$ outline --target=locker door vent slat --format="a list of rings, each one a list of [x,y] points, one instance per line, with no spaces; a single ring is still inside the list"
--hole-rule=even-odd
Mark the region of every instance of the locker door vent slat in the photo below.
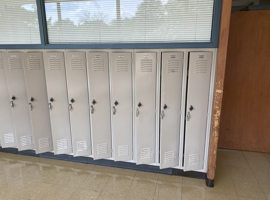
[[[49,58],[48,61],[49,70],[61,70],[61,60],[57,58]]]
[[[129,146],[127,145],[122,145],[118,146],[118,154],[119,158],[121,156],[129,156]]]
[[[199,165],[200,163],[200,154],[191,154],[189,155],[188,166],[190,166]]]
[[[176,161],[176,158],[175,151],[168,151],[164,153],[164,161],[165,165],[167,163],[172,163]]]
[[[87,142],[85,141],[79,141],[76,143],[77,151],[77,152],[86,151],[88,150]]]
[[[11,143],[15,143],[15,137],[13,133],[6,133],[8,134],[4,134],[4,143],[8,144]]]
[[[106,154],[108,153],[108,144],[106,143],[100,143],[102,144],[97,144],[97,155]]]
[[[116,68],[116,72],[128,72],[128,60],[121,59],[117,59],[115,62]]]
[[[70,59],[70,70],[82,70],[83,68],[83,63],[82,59],[79,59],[74,58]]]
[[[68,149],[68,140],[66,139],[61,139],[57,140],[57,149],[60,150],[64,150]]]
[[[152,59],[144,59],[142,60],[141,61],[141,72],[152,72],[152,69],[153,65],[152,67],[153,61]]]
[[[4,64],[3,66],[3,60],[1,56],[0,58],[0,69],[3,69]]]
[[[9,69],[11,70],[22,69],[22,63],[20,58],[9,58],[8,62],[9,64]]]
[[[196,60],[195,63],[194,69],[194,73],[207,73],[207,60]]]
[[[98,58],[94,58],[96,59],[92,59],[92,71],[104,71],[104,59]]]
[[[181,61],[177,60],[168,60],[167,63],[167,73],[178,73],[179,71],[180,66],[179,63]]]
[[[39,149],[47,148],[50,147],[49,138],[42,138],[38,140],[39,145]]]
[[[140,151],[140,159],[150,159],[151,157],[151,149],[149,148],[141,148]]]
[[[33,143],[32,138],[33,137],[29,135],[27,136],[22,136],[21,139],[21,146],[26,146],[34,144]]]
[[[41,68],[40,63],[40,59],[38,58],[31,58],[27,59],[28,61],[28,70],[40,70]]]

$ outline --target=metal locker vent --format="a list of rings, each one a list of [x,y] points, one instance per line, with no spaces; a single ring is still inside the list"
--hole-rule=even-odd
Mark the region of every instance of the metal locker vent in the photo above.
[[[104,71],[104,59],[96,58],[94,59],[92,59],[92,71]]]
[[[128,72],[128,60],[121,59],[117,59],[115,62],[116,66],[116,72]]]
[[[11,70],[22,69],[22,65],[21,60],[20,58],[9,58],[8,62],[9,64],[9,69]]]
[[[51,147],[50,146],[49,138],[42,138],[38,140],[39,145],[39,149]]]
[[[32,140],[32,136],[28,135],[29,136],[22,136],[21,139],[21,146],[25,146],[32,145],[33,144]]]
[[[88,147],[86,141],[78,141],[77,143],[76,141],[77,152],[86,151],[88,150]]]
[[[175,162],[176,158],[175,151],[168,151],[164,153],[164,161],[165,165],[166,163],[170,163]]]
[[[150,159],[151,157],[151,149],[149,148],[141,148],[140,151],[140,159]]]
[[[189,155],[188,166],[199,165],[200,163],[200,154],[191,154]]]
[[[207,73],[207,60],[196,60],[195,63],[194,69],[194,73]]]
[[[180,62],[179,60],[168,60],[167,63],[167,73],[177,73],[179,72],[180,64],[179,66]]]
[[[57,149],[60,150],[66,150],[68,147],[68,140],[66,139],[61,139],[57,140]]]
[[[70,70],[82,70],[83,68],[83,64],[82,59],[79,59],[74,58],[70,59]]]
[[[118,146],[118,154],[119,158],[121,156],[129,156],[129,146],[127,145],[122,145]]]
[[[41,68],[40,63],[40,59],[38,58],[31,58],[27,59],[28,61],[28,70],[40,70]]]
[[[97,144],[97,155],[106,154],[108,153],[108,144],[106,143],[100,143],[102,144]]]
[[[0,69],[3,69],[3,60],[1,56],[0,59]]]
[[[48,61],[49,70],[61,70],[61,60],[57,58],[49,58]]]
[[[15,143],[15,137],[13,133],[6,133],[8,134],[4,134],[4,143],[8,144],[11,143]]]
[[[141,61],[141,72],[152,72],[152,66],[153,60],[151,59],[144,59],[142,60]]]

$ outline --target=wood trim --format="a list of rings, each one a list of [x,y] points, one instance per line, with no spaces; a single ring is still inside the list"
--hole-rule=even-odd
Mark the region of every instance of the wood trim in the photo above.
[[[217,58],[216,75],[215,86],[214,99],[213,110],[211,130],[210,143],[208,162],[207,178],[214,181],[215,176],[216,162],[218,142],[220,123],[220,118],[222,103],[223,94],[223,90],[225,74],[226,63],[227,53],[228,42],[230,23],[231,12],[232,0],[223,0],[222,3],[221,19],[219,37],[218,53]]]

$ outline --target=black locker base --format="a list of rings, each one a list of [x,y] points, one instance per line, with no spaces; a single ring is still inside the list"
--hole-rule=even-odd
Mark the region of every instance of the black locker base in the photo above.
[[[97,160],[93,160],[93,158],[87,157],[74,157],[71,155],[64,155],[66,154],[59,155],[55,155],[52,153],[48,153],[36,154],[34,150],[30,150],[20,151],[19,152],[17,148],[4,148],[0,147],[0,152],[10,153],[29,156],[40,157],[44,158],[62,160],[74,162],[84,163],[97,165],[106,166],[112,167],[129,169],[143,171],[157,173],[172,175],[188,177],[202,179],[206,180],[206,174],[207,173],[190,171],[186,172],[180,169],[169,168],[165,169],[161,169],[157,166],[145,165],[136,165],[135,163],[121,162],[116,162],[112,160],[107,160],[103,159]]]

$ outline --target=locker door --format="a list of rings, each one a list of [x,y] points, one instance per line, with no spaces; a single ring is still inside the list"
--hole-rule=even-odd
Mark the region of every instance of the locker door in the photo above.
[[[208,106],[210,83],[211,72],[212,62],[212,52],[191,52],[189,56],[189,67],[188,88],[187,92],[186,115],[185,145],[184,154],[184,171],[195,170],[203,170],[204,160],[205,147],[206,135],[207,119],[208,113]]]
[[[136,78],[135,76],[136,86],[135,96],[136,112],[135,124],[136,130],[136,138],[137,164],[146,164],[155,163],[156,132],[156,72],[156,53],[136,53]]]
[[[131,53],[112,53],[111,61],[112,71],[111,69],[112,98],[111,100],[113,116],[113,124],[114,144],[114,161],[125,161],[133,159],[132,153],[133,149],[133,142],[132,111],[132,89],[132,78],[131,57]]]
[[[67,88],[66,83],[66,78],[64,62],[64,56],[62,52],[55,52],[51,53],[44,53],[44,63],[45,69],[48,99],[50,114],[51,125],[52,131],[54,151],[55,154],[67,154],[72,153],[72,144],[71,139],[70,124],[68,106]]]
[[[42,53],[22,53],[23,59],[23,64],[25,76],[29,108],[30,112],[31,119],[35,145],[37,154],[40,153],[48,152],[53,150],[51,128],[48,106],[47,101],[47,92],[46,85],[44,68],[43,63],[43,58]]]
[[[183,64],[183,52],[167,52],[162,54],[162,67],[161,90],[161,103],[160,136],[160,168],[163,169],[164,168],[175,167],[179,165],[179,153],[180,131],[181,108],[182,86]]]
[[[12,112],[10,106],[10,99],[9,97],[7,85],[3,59],[4,53],[0,53],[0,103],[0,131],[0,136],[1,144],[3,148],[8,147],[16,147],[17,145],[12,116]]]
[[[4,56],[4,62],[7,81],[11,107],[12,105],[12,110],[14,125],[16,136],[19,151],[24,150],[31,149],[35,148],[30,115],[28,104],[28,100],[25,80],[23,66],[22,57],[21,53],[6,53]]]
[[[86,59],[85,52],[66,52],[65,55],[66,70],[69,102],[70,114],[70,118],[72,138],[74,156],[91,156],[90,126],[90,116],[89,109],[88,94],[86,64]]]
[[[88,69],[89,87],[90,93],[89,91],[90,99],[89,97],[90,102],[91,124],[91,129],[93,145],[93,153],[94,159],[108,158],[112,157],[112,145],[110,125],[110,101],[109,78],[108,53],[104,52],[89,52],[88,55]]]

